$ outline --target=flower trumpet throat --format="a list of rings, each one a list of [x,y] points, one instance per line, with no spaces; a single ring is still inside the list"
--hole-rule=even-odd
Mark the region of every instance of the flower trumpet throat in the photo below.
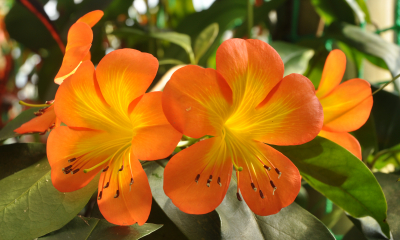
[[[233,39],[224,42],[216,52],[217,70],[206,69],[196,66],[185,66],[174,73],[164,89],[162,104],[164,112],[171,125],[187,137],[198,138],[208,135],[213,137],[201,141],[181,151],[171,158],[165,169],[164,178],[164,191],[178,208],[187,213],[202,214],[212,211],[222,202],[230,183],[233,167],[236,171],[237,181],[237,198],[245,201],[252,211],[259,215],[268,215],[276,213],[293,202],[300,189],[301,178],[298,170],[288,158],[267,144],[282,145],[296,145],[310,141],[320,132],[323,122],[323,113],[312,83],[304,76],[293,74],[283,77],[283,63],[276,51],[266,43],[258,40],[249,40]]]

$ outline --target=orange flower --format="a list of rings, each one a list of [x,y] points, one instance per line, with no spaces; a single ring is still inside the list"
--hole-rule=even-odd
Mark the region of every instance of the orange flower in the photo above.
[[[83,60],[90,60],[90,49],[93,38],[93,34],[91,28],[93,26],[100,20],[104,13],[100,10],[96,10],[88,13],[79,19],[76,23],[72,25],[68,33],[68,38],[66,50],[61,67],[54,80],[56,84],[61,84],[63,80],[75,72]],[[52,107],[53,101],[49,101],[46,107],[35,113],[38,116],[14,130],[17,133],[21,134],[37,132],[44,134],[55,126],[59,126],[61,124],[57,121],[53,105]],[[29,106],[31,104],[25,104]]]
[[[102,170],[98,188],[98,203],[101,213],[109,222],[120,225],[130,225],[138,222],[139,226],[145,223],[150,213],[152,197],[147,177],[138,159],[145,160],[154,160],[167,157],[173,151],[182,135],[171,126],[163,114],[161,104],[162,92],[155,92],[144,94],[146,90],[150,85],[157,72],[158,62],[152,55],[129,49],[115,50],[104,57],[100,62],[96,69],[90,61],[84,61],[74,75],[66,79],[57,92],[54,105],[56,114],[67,126],[59,126],[51,132],[48,139],[47,153],[51,169],[51,178],[54,186],[61,192],[67,192],[74,191],[83,187],[89,182]]]
[[[319,99],[323,108],[324,114],[324,124],[319,136],[326,138],[342,146],[352,153],[360,159],[362,158],[360,145],[356,138],[347,132],[358,130],[367,120],[372,109],[373,101],[370,84],[366,81],[358,78],[349,80],[340,84],[344,74],[346,66],[346,58],[344,53],[339,50],[332,50],[328,56],[324,67],[321,80],[316,95]]]
[[[203,68],[196,66],[186,66],[176,71],[165,87],[163,98],[163,108],[168,120],[177,130],[186,135],[197,139],[208,134],[214,137],[199,142],[175,155],[166,166],[165,173],[164,191],[178,208],[186,213],[203,214],[214,210],[222,201],[227,191],[231,178],[233,165],[236,170],[238,184],[237,197],[241,201],[240,189],[244,199],[253,212],[259,215],[268,215],[276,213],[293,202],[300,190],[301,178],[298,169],[287,157],[265,143],[277,145],[296,145],[310,141],[320,132],[323,121],[322,107],[316,97],[313,85],[306,77],[298,74],[292,74],[283,78],[284,68],[281,58],[271,46],[259,40],[232,39],[224,42],[219,48],[216,56],[217,70]]]

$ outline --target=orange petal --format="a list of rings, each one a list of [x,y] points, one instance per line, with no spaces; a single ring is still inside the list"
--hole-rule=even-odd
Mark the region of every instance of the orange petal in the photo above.
[[[86,14],[77,20],[77,22],[83,22],[87,24],[91,27],[92,27],[102,18],[104,14],[103,11],[99,10],[95,10]]]
[[[68,78],[64,82],[59,88],[56,94],[55,103],[55,111],[57,116],[63,122],[70,127],[74,127],[101,130],[112,132],[119,131],[128,135],[132,132],[126,130],[132,128],[128,114],[121,114],[111,107],[107,105],[97,88],[98,88],[95,77],[95,72],[93,64],[89,61],[85,61],[78,69],[75,74]]]
[[[240,118],[234,119],[229,124],[233,126],[232,129],[237,129],[237,131],[245,132],[257,140],[263,142],[276,145],[295,145],[307,142],[315,138],[321,129],[323,121],[323,113],[321,105],[315,95],[313,84],[304,76],[297,74],[290,74],[283,79],[270,93],[267,97],[253,112],[249,111],[250,113],[247,118]]]
[[[171,124],[180,132],[191,137],[199,138],[205,135],[216,135],[230,114],[231,108],[232,94],[230,88],[222,77],[214,69],[204,69],[198,66],[184,66],[178,70],[172,75],[171,79],[166,85],[163,94],[163,107],[165,115]]]
[[[320,100],[324,111],[324,125],[322,129],[335,132],[348,132],[356,130],[362,126],[367,120],[372,109],[373,101],[370,84],[366,81],[361,79],[352,79],[341,84],[337,87],[328,95]]]
[[[98,187],[98,203],[100,211],[107,221],[119,225],[131,225],[137,222],[139,225],[143,225],[147,220],[150,212],[152,201],[152,196],[147,177],[141,165],[137,159],[133,154],[126,153],[125,158],[124,167],[122,171],[120,171],[120,165],[111,164],[106,172],[102,172]],[[108,181],[109,186],[104,188]],[[130,183],[133,178],[133,184]]]
[[[49,106],[42,115],[38,116],[23,124],[18,128],[13,131],[19,134],[24,134],[28,133],[37,132],[42,133],[46,131],[54,124],[55,124],[56,118],[55,112],[54,109],[54,105]]]
[[[269,45],[263,41],[257,40],[230,39],[221,44],[217,51],[216,58],[217,71],[222,75],[232,89],[234,105],[239,105],[243,108],[249,108],[257,106],[267,95],[278,82],[283,78],[284,66],[279,54]]]
[[[47,143],[47,154],[51,169],[51,176],[52,182],[55,188],[62,192],[69,192],[77,190],[88,184],[97,174],[105,164],[100,165],[97,169],[86,173],[82,170],[88,169],[100,163],[115,152],[116,148],[109,148],[112,139],[109,134],[94,131],[74,130],[65,126],[61,126],[54,129],[50,134]],[[74,166],[70,169],[80,169],[74,174],[65,174],[62,170],[70,165]],[[76,157],[76,160],[69,162],[68,160],[72,159]]]
[[[96,69],[96,76],[102,93],[107,103],[121,113],[126,114],[130,103],[139,96],[143,95],[153,80],[157,72],[158,66],[158,60],[150,54],[131,49],[119,49],[108,54],[101,60]]]
[[[361,160],[362,158],[361,146],[356,138],[350,134],[346,132],[340,133],[321,130],[321,131],[318,135],[336,143],[349,151]]]
[[[81,23],[76,23],[72,25],[68,33],[68,39],[66,48],[66,52],[60,69],[55,78],[55,83],[60,84],[62,83],[64,79],[74,73],[79,65],[87,55],[89,52],[93,38],[93,34],[91,29],[86,23],[80,22]]]
[[[345,71],[346,65],[346,56],[341,50],[335,49],[330,52],[326,60],[323,71],[321,80],[316,94],[319,99],[329,94],[335,87],[339,85],[343,77]]]
[[[239,172],[239,188],[246,203],[255,214],[265,216],[278,213],[283,208],[289,205],[294,201],[300,190],[301,184],[301,177],[299,172],[295,165],[286,157],[280,152],[265,144],[258,142],[254,142],[259,151],[263,153],[282,174],[278,180],[278,175],[274,168],[270,171],[268,171],[270,179],[267,174],[267,171],[260,162],[250,163],[245,164],[244,159],[239,159],[239,165],[243,167],[243,171]],[[273,188],[269,180],[272,180],[277,189],[273,193]],[[252,184],[252,181],[257,189],[254,191]],[[261,197],[260,190],[262,191],[264,198]]]
[[[223,151],[219,151],[221,138],[217,137],[201,141],[175,155],[168,163],[164,172],[164,190],[167,196],[171,198],[172,202],[182,211],[191,214],[204,214],[212,211],[222,202],[229,186],[232,172],[232,164],[229,158],[224,159]],[[207,182],[212,174],[212,180],[207,188]],[[199,181],[196,184],[196,179]],[[222,183],[219,186],[218,182]],[[197,179],[198,173],[200,175]]]
[[[143,95],[131,113],[132,125],[134,129],[132,144],[132,150],[135,155],[138,158],[142,160],[155,160],[168,157],[174,150],[182,136],[176,129],[171,126],[164,115],[161,104],[162,96],[162,92],[151,92]]]

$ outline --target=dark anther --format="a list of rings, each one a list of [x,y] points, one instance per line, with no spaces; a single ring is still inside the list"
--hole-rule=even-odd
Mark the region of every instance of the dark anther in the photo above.
[[[108,166],[102,170],[104,171],[102,172],[106,172],[109,168],[109,166]]]
[[[44,113],[42,112],[38,111],[40,112],[34,112],[34,115],[36,116],[40,116]]]
[[[211,174],[209,178],[210,182],[211,182],[213,177]]]
[[[68,169],[64,171],[65,174],[69,174],[72,170],[73,169]]]
[[[47,130],[43,131],[45,132],[40,132],[39,135],[45,135],[47,132]]]
[[[221,182],[220,177],[218,177],[217,182],[219,185],[220,186],[222,186]]]
[[[71,174],[76,174],[80,169],[79,168],[74,170],[73,170]]]
[[[119,170],[120,171],[122,171],[124,168],[123,164]]]
[[[255,192],[256,190],[257,192],[257,188],[256,188],[254,183],[252,181],[251,186]]]
[[[238,191],[237,193],[236,196],[237,194],[237,199],[240,201],[242,201],[242,199]]]
[[[68,160],[68,162],[72,162],[76,160],[76,158],[72,158]]]
[[[266,165],[264,165],[264,168],[269,171],[272,169]]]
[[[277,169],[279,168],[275,168],[275,172],[276,171],[278,175],[278,179],[279,179],[282,173]]]
[[[114,198],[118,198],[119,194],[119,190],[116,190],[116,194],[115,194]]]
[[[197,183],[200,177],[200,174],[198,174],[195,179],[196,184]]]
[[[109,186],[109,182],[107,182],[104,187],[104,188],[108,188]]]
[[[46,107],[41,109],[40,108],[39,112],[44,113],[48,107]]]
[[[70,165],[66,167],[61,170],[66,171],[70,169],[71,167],[72,169],[72,165]]]
[[[102,196],[102,191],[100,191],[98,198],[98,200],[101,200]]]
[[[133,178],[131,178],[130,184],[131,186],[134,182]]]
[[[210,187],[210,182],[211,184],[212,179],[208,179],[207,182],[207,187]]]
[[[259,189],[260,196],[263,200],[264,199],[264,195],[262,191],[260,190]]]
[[[55,101],[53,100],[49,101],[46,101],[45,104],[49,104],[48,105],[53,103]]]
[[[49,129],[53,129],[55,127],[55,123],[53,123],[49,128]]]
[[[277,188],[276,187],[273,181],[271,179],[270,183],[273,188]]]

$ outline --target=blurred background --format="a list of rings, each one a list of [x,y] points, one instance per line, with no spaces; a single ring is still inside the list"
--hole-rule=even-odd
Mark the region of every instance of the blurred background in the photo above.
[[[55,35],[65,43],[70,26],[87,12],[99,9],[104,11],[105,15],[93,28],[94,38],[91,50],[92,61],[96,66],[105,54],[120,48],[132,48],[153,54],[161,63],[153,86],[165,76],[170,76],[170,69],[183,64],[197,64],[204,67],[215,68],[215,56],[218,46],[225,40],[232,38],[256,38],[271,44],[281,56],[285,65],[285,75],[295,72],[306,75],[317,88],[325,60],[330,50],[338,48],[345,52],[347,59],[347,68],[343,80],[354,78],[364,78],[376,87],[389,81],[400,72],[400,1],[394,0],[211,0],[17,0],[0,0],[0,104],[1,108],[0,129],[26,109],[17,102],[21,100],[30,103],[43,103],[54,98],[58,85],[54,83],[54,78],[61,64],[63,55],[55,39]],[[374,100],[373,119],[369,120],[364,128],[372,128],[371,132],[361,131],[354,133],[363,146],[363,160],[383,172],[393,172],[399,170],[400,163],[396,156],[399,151],[400,135],[394,136],[400,120],[398,86],[396,82],[385,89],[391,93],[382,93],[379,99]],[[305,183],[296,202],[323,221],[339,239],[365,239],[343,211]],[[6,139],[3,144],[19,142],[45,142],[47,136],[35,134]],[[384,149],[396,149],[390,156],[383,153],[377,158],[375,154]],[[159,223],[151,215],[149,222]]]

